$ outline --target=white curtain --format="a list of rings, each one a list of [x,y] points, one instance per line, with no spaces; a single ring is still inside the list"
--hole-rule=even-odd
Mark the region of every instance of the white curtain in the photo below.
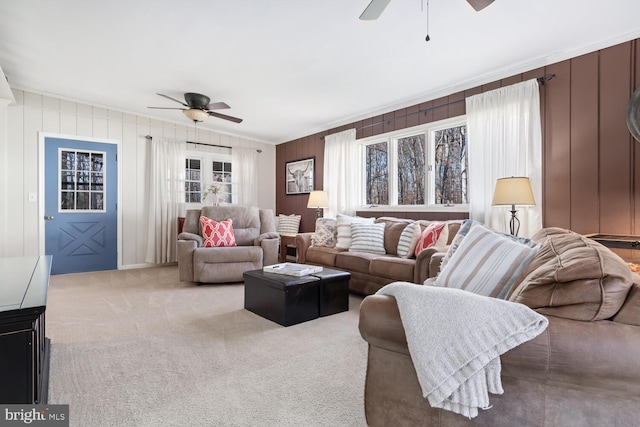
[[[184,215],[186,142],[162,138],[154,138],[151,142],[149,161],[149,196],[148,236],[147,245],[146,262],[153,263],[164,263],[177,261],[176,250],[178,217]]]
[[[329,206],[325,211],[325,216],[335,218],[337,214],[354,215],[357,208],[362,205],[363,165],[360,145],[356,143],[356,129],[350,129],[345,131],[325,136],[325,143],[323,177],[324,185],[323,190],[328,194]]]
[[[245,206],[258,206],[258,195],[257,190],[258,186],[257,169],[258,153],[256,149],[236,147],[232,147],[232,165],[233,169],[232,173],[233,181],[234,204]]]
[[[521,223],[519,236],[528,237],[542,227],[542,195],[541,152],[542,143],[540,117],[539,87],[536,79],[531,80],[470,97],[466,99],[468,142],[470,218],[480,221],[497,230],[509,231],[510,207],[491,207],[494,188],[498,178],[514,176],[529,177],[532,187],[536,205],[528,207],[516,205],[517,215]]]

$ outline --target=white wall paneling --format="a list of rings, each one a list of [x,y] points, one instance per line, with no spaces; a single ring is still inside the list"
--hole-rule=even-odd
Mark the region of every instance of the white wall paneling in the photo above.
[[[120,140],[119,168],[121,172],[121,186],[119,210],[121,217],[121,251],[118,264],[123,268],[131,268],[145,265],[147,233],[146,228],[148,214],[147,181],[148,152],[151,142],[145,139],[146,135],[184,139],[206,143],[261,149],[259,168],[259,207],[273,209],[275,205],[275,146],[241,138],[200,129],[188,124],[183,125],[154,120],[117,111],[23,91],[14,90],[16,102],[0,112],[0,220],[0,256],[16,256],[37,255],[43,253],[44,247],[40,248],[40,234],[44,231],[39,216],[39,202],[29,201],[28,193],[39,191],[39,181],[42,173],[38,156],[39,133],[43,132],[92,139]],[[44,200],[43,194],[38,194],[37,201]]]

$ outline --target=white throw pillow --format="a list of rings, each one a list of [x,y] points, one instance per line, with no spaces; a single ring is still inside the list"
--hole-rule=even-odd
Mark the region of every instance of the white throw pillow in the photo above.
[[[297,234],[299,230],[299,227],[301,219],[301,215],[294,215],[296,214],[288,215],[280,214],[278,217],[278,225],[277,232],[280,234]]]
[[[351,252],[367,252],[382,255],[386,253],[384,245],[384,239],[385,223],[375,223],[371,224],[367,223],[356,223],[351,224],[352,241],[349,250]]]
[[[481,295],[500,298],[506,297],[510,288],[526,266],[536,254],[538,246],[532,247],[509,238],[487,227],[471,227],[459,246],[435,280],[435,286],[458,288]]]
[[[369,218],[353,217],[341,214],[337,214],[337,242],[335,247],[339,249],[348,249],[351,245],[352,239],[351,224],[355,222],[366,223],[372,224],[376,218]]]
[[[414,221],[406,226],[402,232],[399,239],[397,249],[397,253],[398,257],[403,258],[409,258],[413,257],[416,245],[421,235],[421,229],[419,221]]]

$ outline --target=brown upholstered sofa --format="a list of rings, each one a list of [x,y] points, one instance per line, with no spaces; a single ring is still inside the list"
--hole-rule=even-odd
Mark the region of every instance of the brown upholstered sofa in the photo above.
[[[188,210],[185,217],[183,231],[178,235],[177,250],[180,281],[191,281],[205,283],[214,283],[237,282],[243,280],[243,272],[276,263],[278,259],[279,237],[277,233],[273,211],[269,209],[259,209],[255,207],[229,206],[209,206],[199,210]],[[237,246],[233,247],[202,247],[203,243],[202,231],[200,224],[200,216],[205,216],[218,222],[231,219]]]
[[[549,318],[548,328],[541,335],[501,355],[503,395],[490,395],[491,408],[471,419],[439,409],[433,409],[422,395],[415,370],[407,347],[405,334],[395,299],[384,294],[365,297],[360,310],[360,333],[369,345],[365,397],[365,410],[369,426],[464,426],[468,425],[507,426],[640,426],[640,276],[631,273],[626,264],[608,249],[594,241],[561,229],[545,229],[533,237],[540,242],[541,249],[522,274],[509,295],[509,300],[525,304]]]
[[[417,257],[406,259],[397,256],[397,248],[400,235],[406,226],[415,220],[390,217],[379,217],[374,222],[385,224],[384,243],[386,254],[382,255],[362,252],[353,252],[343,249],[311,246],[313,233],[300,233],[296,237],[297,263],[320,265],[341,270],[351,272],[350,291],[361,294],[368,295],[373,294],[385,285],[397,281],[404,281],[422,284],[427,278],[432,277],[439,271],[439,259],[437,265],[431,265],[431,255],[447,251],[446,247],[424,249]],[[457,232],[462,221],[447,221],[449,230],[448,245]],[[431,221],[420,220],[421,226],[423,230]]]

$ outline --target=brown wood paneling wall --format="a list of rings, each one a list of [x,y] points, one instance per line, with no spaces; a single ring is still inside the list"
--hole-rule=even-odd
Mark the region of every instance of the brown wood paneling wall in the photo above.
[[[366,119],[278,145],[276,152],[277,185],[276,206],[278,213],[300,213],[303,217],[301,231],[312,231],[314,227],[314,211],[305,207],[308,196],[284,196],[284,162],[314,155],[316,159],[316,188],[321,190],[324,144],[325,135],[356,127],[358,139],[465,114],[465,97],[552,73],[556,77],[540,87],[543,140],[543,225],[568,228],[581,233],[640,234],[640,223],[635,214],[640,211],[640,173],[636,173],[636,165],[640,160],[640,144],[631,137],[626,126],[626,107],[631,94],[640,84],[640,41],[633,40],[618,45],[506,78],[498,81]],[[375,215],[388,214],[392,216],[411,215],[416,213],[382,212]]]

